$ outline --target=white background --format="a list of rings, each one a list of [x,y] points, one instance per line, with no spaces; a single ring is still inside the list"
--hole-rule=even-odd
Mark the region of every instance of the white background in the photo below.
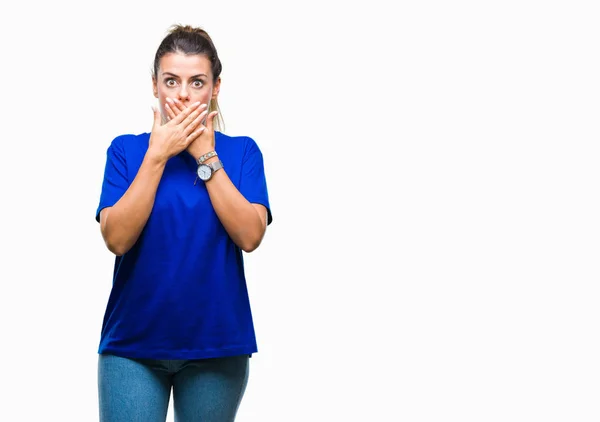
[[[1,419],[13,421],[97,421],[96,354],[102,318],[111,283],[113,258],[103,245],[95,216],[104,168],[106,148],[117,134],[148,131],[152,121],[151,67],[155,51],[171,23],[202,25],[214,39],[224,66],[220,101],[228,134],[253,136],[263,151],[274,219],[260,248],[245,258],[259,349],[251,361],[251,378],[236,421],[319,422],[342,421],[583,422],[600,420],[599,261],[600,248],[599,153],[600,74],[598,13],[592,1],[428,1],[363,3],[324,1],[295,2],[168,1],[131,5],[127,2],[20,2],[2,6],[0,21],[2,62],[1,205]]]

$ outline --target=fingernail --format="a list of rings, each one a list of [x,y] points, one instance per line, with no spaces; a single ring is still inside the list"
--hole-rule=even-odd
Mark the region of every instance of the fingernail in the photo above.
[[[167,97],[166,100],[167,102],[172,103],[173,103],[173,100],[172,99]]]

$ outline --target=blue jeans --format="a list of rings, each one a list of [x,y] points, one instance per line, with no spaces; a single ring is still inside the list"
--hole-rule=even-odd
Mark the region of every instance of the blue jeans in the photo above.
[[[100,422],[165,422],[172,388],[173,392],[173,409],[176,422],[233,422],[246,387],[249,371],[249,355],[221,358],[194,360],[169,360],[133,359],[100,353],[98,367],[98,383]]]

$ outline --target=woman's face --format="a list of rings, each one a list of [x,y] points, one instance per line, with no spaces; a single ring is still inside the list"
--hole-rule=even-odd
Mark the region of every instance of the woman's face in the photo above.
[[[209,104],[210,99],[217,99],[220,86],[220,77],[214,85],[210,61],[203,55],[185,55],[177,53],[168,53],[160,59],[158,72],[153,79],[153,87],[154,95],[159,101],[160,110],[164,120],[166,120],[165,104],[167,98],[180,100],[186,107],[195,102],[199,101],[203,104]]]

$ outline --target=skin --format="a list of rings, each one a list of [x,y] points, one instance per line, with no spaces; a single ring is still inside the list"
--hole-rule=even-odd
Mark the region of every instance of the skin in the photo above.
[[[153,206],[157,188],[168,159],[185,150],[197,159],[203,154],[214,150],[215,142],[213,121],[218,112],[207,113],[209,99],[217,99],[220,88],[220,78],[214,82],[210,62],[205,56],[170,53],[161,58],[158,73],[152,80],[153,92],[159,103],[159,109],[154,109],[154,122],[146,154],[136,177],[122,198],[112,207],[103,208],[100,215],[101,232],[108,249],[117,255],[123,255],[135,244],[148,219]],[[244,252],[251,252],[259,246],[266,232],[267,210],[263,205],[248,202],[232,183],[224,168],[216,172],[206,185],[214,210],[231,238]],[[217,161],[219,157],[213,157],[205,163]]]

